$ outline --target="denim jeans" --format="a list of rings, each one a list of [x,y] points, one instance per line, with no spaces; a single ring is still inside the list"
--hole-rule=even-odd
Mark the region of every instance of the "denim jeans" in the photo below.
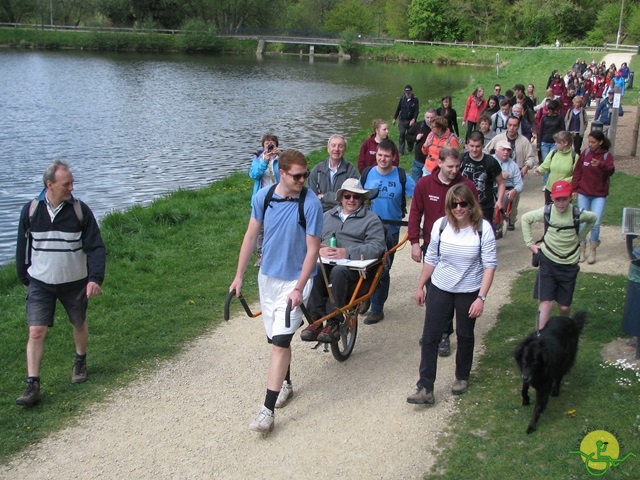
[[[548,154],[552,151],[556,150],[556,148],[555,143],[550,143],[542,142],[541,145],[541,149],[542,161],[543,163],[546,159]],[[546,173],[543,177],[543,185],[546,186],[549,174],[550,173]]]
[[[393,254],[388,257],[388,264],[383,268],[378,285],[371,298],[371,313],[379,313],[383,312],[384,305],[388,297],[390,285],[390,278],[389,271],[393,262]],[[391,235],[395,246],[399,241],[399,232]]]
[[[598,216],[596,222],[590,233],[590,238],[591,242],[595,242],[599,241],[600,226],[602,217],[606,203],[606,197],[586,196],[588,195],[578,194],[578,208],[593,212]]]
[[[414,158],[412,165],[412,169],[411,176],[416,183],[417,183],[419,179],[423,176],[423,172],[424,162],[421,162],[415,159]]]

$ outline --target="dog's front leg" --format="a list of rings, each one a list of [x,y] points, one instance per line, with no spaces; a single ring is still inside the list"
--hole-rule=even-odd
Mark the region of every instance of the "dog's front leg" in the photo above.
[[[527,435],[535,431],[537,423],[541,415],[546,408],[548,402],[549,396],[549,390],[548,386],[545,386],[544,390],[540,389],[536,389],[536,402],[533,413],[532,418],[528,426],[527,431]]]
[[[522,406],[526,406],[530,404],[530,399],[528,394],[529,384],[528,382],[523,380],[521,393],[522,399]]]

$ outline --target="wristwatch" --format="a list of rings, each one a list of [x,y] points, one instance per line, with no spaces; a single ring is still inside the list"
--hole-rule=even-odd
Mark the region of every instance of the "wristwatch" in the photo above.
[[[487,297],[482,295],[478,295],[477,298],[481,299],[483,302],[487,300],[486,299]]]

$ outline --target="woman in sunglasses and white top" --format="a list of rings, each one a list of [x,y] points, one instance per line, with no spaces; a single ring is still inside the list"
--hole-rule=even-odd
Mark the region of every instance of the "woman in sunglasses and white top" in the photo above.
[[[484,303],[492,282],[497,263],[496,241],[491,224],[483,219],[482,210],[471,190],[465,184],[457,184],[448,191],[445,201],[445,215],[434,223],[415,297],[419,306],[426,305],[421,352],[421,359],[416,392],[407,397],[407,402],[414,404],[435,404],[434,392],[438,355],[438,346],[447,323],[455,310],[457,346],[455,378],[451,392],[457,395],[466,393],[473,359],[475,322],[483,313]],[[424,285],[431,280],[427,293]]]

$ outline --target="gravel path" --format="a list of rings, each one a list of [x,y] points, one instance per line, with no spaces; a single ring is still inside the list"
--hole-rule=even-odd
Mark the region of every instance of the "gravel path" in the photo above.
[[[408,405],[404,398],[415,389],[419,359],[419,347],[424,311],[412,301],[420,266],[410,260],[408,246],[397,254],[392,273],[391,295],[385,310],[386,319],[376,326],[361,325],[353,356],[343,364],[335,361],[330,353],[294,339],[292,375],[296,394],[290,403],[276,414],[276,429],[268,437],[250,432],[247,427],[263,401],[269,350],[264,338],[261,321],[238,316],[203,335],[179,355],[127,388],[114,392],[106,402],[91,407],[78,417],[77,424],[58,432],[13,458],[9,463],[0,467],[0,479],[118,479],[122,478],[187,479],[309,478],[398,479],[420,478],[434,465],[438,435],[447,435],[446,428],[460,401],[449,393],[454,376],[454,356],[440,359],[435,391],[436,405],[429,407]],[[498,243],[500,264],[481,319],[477,323],[476,357],[481,355],[484,334],[493,326],[500,307],[509,300],[509,290],[519,271],[529,267],[530,256],[518,228]],[[617,227],[604,227],[596,265],[582,265],[583,272],[623,273],[628,269],[625,245]],[[541,179],[528,174],[520,209],[522,213],[542,206]]]

